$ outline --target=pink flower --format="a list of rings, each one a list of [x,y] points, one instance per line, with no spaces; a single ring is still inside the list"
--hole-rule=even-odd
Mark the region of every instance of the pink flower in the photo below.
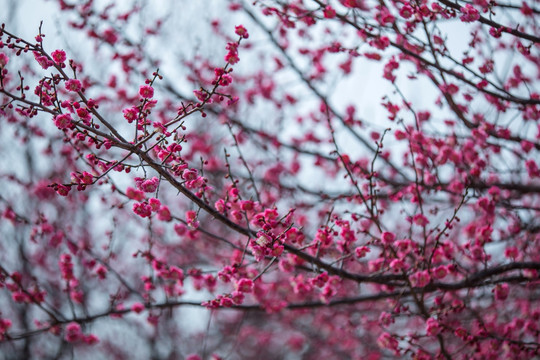
[[[72,188],[67,186],[60,184],[55,187],[55,191],[60,195],[63,196],[67,196],[69,192],[71,189]]]
[[[233,300],[229,297],[225,296],[226,297],[222,297],[218,300],[220,300],[220,306],[225,307],[232,307],[234,304]]]
[[[174,231],[175,231],[177,235],[181,236],[185,235],[187,231],[187,227],[183,224],[175,224],[174,227]]]
[[[316,277],[312,279],[311,280],[311,284],[320,288],[321,288],[328,282],[329,278],[328,274],[326,271],[320,274]]]
[[[241,25],[237,26],[235,26],[235,33],[245,39],[246,39],[250,36],[249,35],[245,27]]]
[[[365,246],[360,246],[362,247],[358,247],[355,249],[355,253],[358,258],[361,258],[365,256],[370,250],[369,248]]]
[[[398,129],[399,130],[396,130],[394,134],[396,139],[398,140],[402,140],[406,138],[407,137],[407,133],[404,132]]]
[[[514,246],[509,246],[511,247],[506,248],[504,253],[507,258],[515,259],[518,257],[519,253],[519,252],[518,248]]]
[[[394,244],[393,243],[396,237],[394,233],[390,232],[383,232],[381,238],[383,244],[388,245]]]
[[[506,300],[509,294],[509,288],[508,284],[504,283],[502,284],[497,284],[494,289],[493,291],[494,293],[495,299],[499,301],[503,301]]]
[[[56,64],[63,64],[66,60],[66,55],[64,51],[62,50],[56,50],[52,52],[51,56]]]
[[[418,214],[413,217],[413,222],[418,225],[421,226],[426,226],[429,222],[429,220],[422,214]]]
[[[53,120],[54,120],[55,125],[60,129],[64,129],[69,128],[72,122],[72,119],[70,114],[58,114],[60,115],[56,115]]]
[[[495,38],[500,38],[504,29],[504,27],[501,27],[497,28],[491,27],[489,30],[490,35],[494,37]]]
[[[386,79],[391,81],[395,81],[396,77],[393,73],[393,71],[399,68],[399,63],[392,58],[389,61],[384,67],[384,71],[383,76]],[[378,139],[373,139],[376,140]]]
[[[54,63],[45,56],[36,51],[33,52],[35,59],[38,63],[43,69],[47,69],[54,64]]]
[[[107,268],[102,265],[99,265],[95,271],[99,278],[101,279],[105,279],[107,274]]]
[[[240,211],[234,210],[232,211],[231,212],[231,217],[237,221],[241,221],[243,219],[243,215]]]
[[[196,211],[187,211],[186,214],[186,221],[188,224],[190,226],[194,228],[198,228],[200,222],[196,221],[197,215]]]
[[[8,319],[0,319],[0,334],[4,334],[12,325],[12,321]],[[2,338],[0,335],[0,339]]]
[[[236,64],[239,60],[238,54],[236,53],[229,52],[225,57],[225,61],[233,65],[234,64]]]
[[[380,324],[385,327],[387,327],[394,323],[395,321],[395,320],[390,313],[386,312],[382,312],[379,317],[379,324]]]
[[[328,304],[330,300],[337,292],[337,290],[335,286],[330,282],[327,282],[323,287],[319,296],[322,302]]]
[[[531,16],[535,13],[534,12],[524,0],[521,5],[522,5],[521,9],[520,10],[523,15],[527,16]]]
[[[239,292],[250,293],[253,291],[253,287],[254,285],[252,280],[250,279],[242,278],[237,282],[236,286]]]
[[[368,8],[364,0],[343,0],[342,2],[344,6],[351,8],[355,8],[363,10],[367,10]]]
[[[144,85],[140,87],[139,92],[140,96],[146,99],[148,99],[152,98],[154,94],[154,90],[151,86],[147,85]]]
[[[194,90],[193,92],[199,101],[203,102],[207,99],[207,95],[204,91],[200,90]]]
[[[229,196],[234,199],[238,197],[239,193],[238,189],[236,188],[231,188],[229,191]]]
[[[442,84],[438,87],[440,88],[442,92],[447,93],[451,95],[454,95],[458,93],[459,92],[459,88],[457,85],[453,84],[449,83],[451,84]]]
[[[223,74],[219,82],[220,85],[223,86],[227,86],[231,84],[233,80],[232,78],[233,77],[228,74]]]
[[[258,237],[256,241],[256,244],[262,247],[264,247],[268,246],[271,242],[272,241],[271,237],[264,233],[265,232],[260,232],[256,235],[258,235]]]
[[[150,198],[148,201],[148,202],[151,207],[153,212],[154,212],[158,211],[161,206],[161,203],[159,199],[155,198]]]
[[[83,335],[83,339],[81,340],[85,341],[83,342],[89,345],[93,345],[99,342],[99,340],[97,336],[93,334],[88,334],[90,335]]]
[[[239,291],[235,291],[231,293],[231,297],[234,303],[237,304],[242,304],[244,300],[245,297],[243,293]]]
[[[2,68],[6,66],[9,61],[9,57],[5,54],[4,53],[0,53],[0,67]]]
[[[240,201],[240,208],[245,211],[249,211],[254,209],[254,205],[253,201],[247,200],[242,200],[244,201]],[[294,232],[295,234],[299,231],[295,228],[291,228],[287,233],[288,237],[290,238]]]
[[[65,86],[66,90],[72,92],[77,92],[81,91],[82,87],[82,86],[81,82],[77,79],[70,79],[66,81]]]
[[[440,333],[440,329],[441,331],[439,324],[437,320],[433,318],[429,318],[426,323],[426,333],[431,336],[435,336]]]
[[[232,97],[232,98],[227,101],[227,106],[230,106],[235,104],[239,101],[239,97],[235,96]]]
[[[219,200],[215,202],[214,206],[218,212],[223,213],[225,210],[225,203],[223,199],[219,199]]]
[[[398,273],[405,268],[406,265],[405,264],[402,259],[395,259],[391,261],[389,266],[390,266],[394,273]]]
[[[139,113],[139,109],[135,107],[131,107],[133,108],[128,108],[123,110],[123,115],[126,120],[130,123],[137,119]]]
[[[27,295],[22,292],[17,291],[17,292],[12,293],[12,298],[14,302],[18,303],[22,303],[26,301],[27,301]]]
[[[87,108],[81,108],[83,107],[76,109],[77,116],[84,121],[90,121],[91,119],[91,115]]]
[[[152,212],[152,208],[149,204],[145,203],[135,203],[132,208],[135,213],[140,216],[144,218],[146,217],[150,217]]]
[[[255,242],[251,241],[249,245],[254,257],[255,257],[256,261],[261,261],[264,257],[266,254],[268,249],[265,247],[259,245]]]
[[[145,307],[142,303],[138,302],[132,305],[131,310],[138,314],[144,311]]]
[[[159,184],[159,180],[156,176],[152,178],[147,180],[142,181],[140,184],[138,184],[139,189],[145,192],[149,193],[154,192],[156,191]]]
[[[115,44],[118,40],[118,36],[116,32],[113,28],[107,28],[103,33],[103,40],[111,44]]]
[[[431,276],[430,276],[428,271],[424,270],[416,273],[410,276],[409,279],[411,283],[412,286],[415,287],[421,288],[426,286],[427,285],[428,285],[431,280]]]
[[[403,18],[408,19],[413,15],[413,11],[412,7],[408,4],[405,4],[400,10],[400,14]]]
[[[442,279],[447,276],[448,272],[447,268],[445,265],[441,265],[434,270],[434,277],[438,279]]]
[[[282,254],[284,250],[284,246],[278,243],[275,243],[272,248],[271,253],[271,255],[276,257],[281,255]]]
[[[64,337],[67,342],[75,342],[81,339],[82,335],[81,328],[79,324],[74,322],[71,322],[66,326],[65,331],[65,337]]]
[[[383,7],[379,10],[379,12],[375,14],[375,18],[380,25],[385,26],[385,25],[393,23],[395,19],[393,15],[389,12],[387,8]]]
[[[195,169],[185,169],[182,174],[182,178],[187,181],[194,180],[196,179],[198,175],[198,171]]]
[[[132,187],[128,187],[126,190],[126,193],[127,197],[133,200],[140,201],[144,200],[145,194],[144,196],[144,192],[141,191],[133,188]]]
[[[186,220],[189,222],[193,222],[196,218],[196,212],[194,211],[187,211],[186,214]]]
[[[522,140],[520,144],[521,146],[521,147],[525,153],[529,153],[532,149],[534,147],[534,143],[531,142],[526,140]]]
[[[478,20],[480,17],[478,10],[475,9],[472,5],[468,4],[461,8],[462,15],[463,14],[460,18],[463,22],[472,22]]]
[[[336,11],[329,5],[327,5],[323,11],[324,15],[325,18],[330,19],[334,18],[336,15]]]
[[[225,57],[225,59],[228,63],[233,64],[237,63],[239,61],[238,52],[238,45],[237,43],[229,42],[225,48],[229,51],[228,52]]]
[[[463,327],[458,327],[454,332],[454,334],[463,340],[466,340],[467,338],[468,333],[467,332]]]
[[[394,350],[397,350],[398,346],[398,341],[388,333],[384,332],[379,336],[377,340],[377,344],[382,348]]]
[[[525,162],[525,163],[528,173],[531,178],[536,177],[540,177],[540,171],[537,164],[536,163],[533,159],[530,159]]]
[[[369,44],[380,50],[383,50],[387,48],[390,44],[390,39],[386,36],[381,36],[371,40]]]
[[[161,206],[157,212],[157,216],[159,220],[163,221],[167,221],[167,222],[172,220],[171,214],[169,208],[166,206]]]
[[[82,291],[78,290],[73,290],[70,292],[70,296],[72,300],[76,303],[82,304],[84,299],[84,295]]]

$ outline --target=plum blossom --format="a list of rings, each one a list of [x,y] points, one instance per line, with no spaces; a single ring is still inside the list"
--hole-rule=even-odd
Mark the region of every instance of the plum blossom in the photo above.
[[[77,79],[70,79],[66,81],[65,86],[66,90],[72,92],[77,92],[81,91],[82,87],[82,83]]]
[[[0,53],[0,68],[2,68],[6,66],[9,61],[9,57],[5,54],[4,53]]]
[[[77,341],[81,339],[83,335],[79,324],[75,322],[71,322],[66,326],[65,331],[65,335],[64,337],[66,341],[71,343]]]
[[[138,302],[136,302],[131,306],[131,310],[136,313],[138,314],[144,311],[145,307],[142,303]]]
[[[390,232],[383,232],[381,236],[381,239],[384,245],[392,245],[396,237],[394,233]]]
[[[229,42],[225,48],[229,51],[228,52],[225,57],[225,61],[232,65],[235,64],[239,61],[238,50],[238,43]]]
[[[510,290],[508,284],[504,283],[502,284],[497,284],[493,290],[494,294],[496,300],[501,301],[502,301],[506,300],[509,294]]]
[[[45,70],[54,65],[54,62],[48,59],[47,56],[43,55],[40,53],[36,51],[33,52],[35,59],[42,68],[45,69]]]
[[[154,89],[149,85],[142,85],[144,86],[140,86],[139,93],[139,94],[142,98],[149,99],[153,97],[154,93]]]
[[[355,250],[355,255],[359,258],[365,257],[368,252],[370,252],[370,249],[366,246],[360,246],[362,247],[357,247]]]
[[[245,27],[241,25],[237,25],[239,26],[235,26],[235,33],[245,39],[249,38],[249,35]]]
[[[431,282],[431,277],[428,271],[424,269],[424,271],[417,272],[410,276],[409,277],[411,284],[414,287],[422,288],[429,284],[430,280]]]
[[[239,292],[240,291],[246,293],[250,293],[253,291],[253,287],[254,285],[252,280],[250,279],[242,278],[237,282],[236,286]]]
[[[185,215],[187,224],[193,228],[198,228],[199,226],[199,221],[197,221],[197,212],[195,211],[189,210],[191,211],[187,211]]]
[[[53,120],[54,120],[55,125],[60,129],[65,129],[70,127],[72,123],[72,120],[71,115],[66,113],[67,114],[60,114],[55,116]]]
[[[384,348],[396,351],[399,345],[397,340],[388,333],[387,332],[383,332],[378,338],[377,340],[377,344],[382,348]]]
[[[441,330],[439,324],[439,323],[436,319],[432,318],[429,318],[426,322],[426,333],[431,336],[433,336],[438,335]]]
[[[152,177],[151,179],[143,180],[145,179],[137,178],[135,180],[138,188],[142,191],[147,193],[151,193],[156,191],[158,187],[159,183],[159,179],[156,177]]]
[[[63,64],[66,60],[66,53],[62,50],[56,50],[52,52],[51,56],[53,60],[56,64]]]
[[[462,15],[463,14],[460,18],[463,22],[472,22],[477,20],[481,17],[477,9],[475,9],[472,5],[468,4],[461,8]]]
[[[143,218],[150,217],[152,212],[152,206],[147,203],[135,203],[132,208],[135,213]]]
[[[334,18],[336,16],[336,12],[334,8],[329,5],[327,5],[323,11],[324,15],[325,18],[330,19]]]
[[[136,107],[132,107],[130,108],[124,109],[122,110],[124,118],[130,123],[137,119],[139,113],[139,109]]]

